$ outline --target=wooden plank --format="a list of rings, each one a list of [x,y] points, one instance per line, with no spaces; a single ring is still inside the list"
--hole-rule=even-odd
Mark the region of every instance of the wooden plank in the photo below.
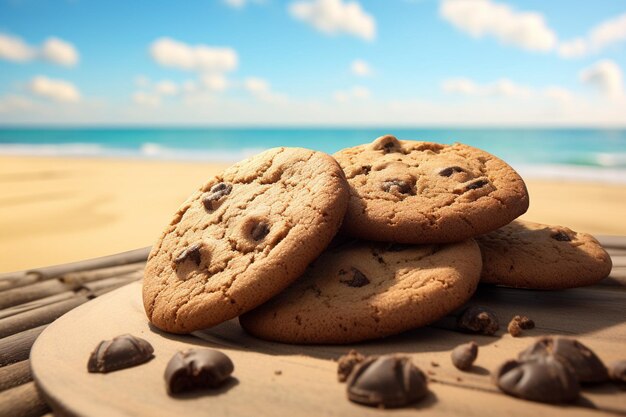
[[[580,289],[554,292],[482,287],[472,302],[491,307],[500,316],[503,327],[496,337],[472,335],[431,327],[418,329],[393,337],[350,346],[303,346],[266,342],[246,334],[235,320],[190,336],[164,334],[150,326],[146,320],[141,298],[141,283],[134,283],[77,308],[50,325],[37,341],[32,352],[33,375],[55,410],[73,414],[96,416],[215,415],[268,417],[277,415],[304,416],[380,416],[382,411],[356,405],[346,400],[345,385],[337,383],[335,359],[353,347],[367,354],[397,353],[407,355],[431,377],[429,398],[413,407],[393,411],[394,416],[414,416],[416,410],[428,411],[430,415],[487,416],[552,416],[556,413],[566,413],[570,416],[597,416],[602,412],[626,414],[626,393],[609,384],[585,390],[581,401],[571,406],[557,406],[523,401],[504,395],[495,388],[490,378],[490,372],[506,359],[513,358],[533,341],[534,337],[547,334],[562,334],[576,337],[591,348],[606,362],[622,358],[626,339],[625,306],[626,292],[608,288]],[[234,380],[225,388],[208,395],[194,394],[176,400],[166,394],[162,375],[168,361],[175,352],[191,347],[210,347],[219,349],[229,355],[235,364]],[[84,370],[87,358],[97,343],[123,333],[130,333],[148,340],[155,348],[155,359],[143,365],[104,375],[89,374]],[[474,339],[480,347],[478,359],[471,372],[461,372],[451,364],[450,353],[454,346]],[[514,339],[505,332],[506,321],[516,314],[526,314],[536,321],[537,327]]]
[[[31,381],[32,379],[32,375],[30,371],[30,360],[26,360],[19,362],[0,368],[0,392]]]
[[[39,326],[50,323],[67,312],[89,300],[88,295],[77,295],[71,298],[49,305],[43,306],[36,309],[9,317],[0,320],[0,339]]]
[[[626,236],[608,235],[599,235],[594,237],[606,248],[615,248],[626,249]]]
[[[59,277],[63,275],[82,271],[93,270],[123,265],[134,264],[146,261],[151,247],[142,248],[109,256],[42,268],[8,273],[0,274],[0,291],[24,286]]]
[[[30,382],[0,393],[0,417],[38,417],[47,413],[50,409],[39,394],[35,386],[35,382]]]
[[[8,308],[0,311],[0,320],[8,317],[28,311],[44,306],[53,304],[76,296],[76,292],[72,291],[65,291],[65,292],[53,295],[29,302]]]
[[[0,340],[0,367],[8,365],[28,359],[32,345],[47,325],[44,325],[18,333]]]

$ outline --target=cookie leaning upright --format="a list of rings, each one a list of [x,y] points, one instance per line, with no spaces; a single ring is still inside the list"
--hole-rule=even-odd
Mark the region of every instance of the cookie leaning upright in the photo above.
[[[371,240],[407,243],[434,243],[459,241],[494,230],[512,221],[527,210],[529,202],[528,194],[522,178],[506,163],[485,151],[462,144],[445,145],[436,143],[398,140],[394,136],[388,135],[376,139],[373,143],[342,150],[334,155],[346,174],[351,194],[350,201],[344,224],[346,232],[353,236]]]
[[[153,248],[147,262],[143,285],[143,301],[148,318],[154,325],[169,332],[186,333],[218,324],[250,310],[281,291],[300,275],[311,261],[323,251],[338,230],[346,210],[349,193],[343,172],[334,159],[323,153],[297,148],[274,148],[238,163],[206,183],[184,203]]]
[[[524,221],[516,221],[476,239],[482,252],[483,264],[481,282],[521,288],[538,289],[562,289],[593,285],[610,274],[612,266],[611,258],[594,237],[588,234],[576,232],[566,227],[546,225]]]

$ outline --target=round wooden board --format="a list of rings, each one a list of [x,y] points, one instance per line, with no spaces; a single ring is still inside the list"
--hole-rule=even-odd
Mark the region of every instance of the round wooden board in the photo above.
[[[533,339],[529,337],[513,338],[508,335],[497,337],[472,336],[432,327],[417,330],[384,340],[352,346],[296,346],[265,342],[246,335],[235,320],[191,336],[164,334],[148,325],[141,301],[141,283],[134,283],[98,298],[70,312],[49,326],[38,339],[31,352],[31,361],[34,377],[43,394],[57,415],[96,416],[247,416],[378,416],[389,413],[395,416],[414,416],[417,409],[437,415],[489,416],[552,416],[560,412],[576,415],[598,415],[593,407],[626,414],[626,393],[609,384],[585,392],[585,398],[576,405],[562,407],[523,401],[503,395],[490,382],[489,371],[527,346]],[[432,378],[429,396],[416,406],[386,412],[353,404],[346,399],[345,386],[337,381],[335,359],[352,347],[366,354],[405,353]],[[230,356],[235,365],[234,378],[227,386],[219,390],[198,392],[176,398],[167,395],[163,375],[166,364],[176,352],[193,346],[217,348]],[[146,364],[106,374],[89,374],[86,368],[88,357],[98,343],[124,333],[129,333],[148,340],[155,348],[155,358]],[[602,325],[588,327],[589,332],[581,339],[608,362],[622,357],[626,328],[623,319],[624,294],[620,294],[608,301],[607,314]],[[451,365],[449,355],[453,346],[473,339],[481,346],[478,360],[471,372],[460,372]],[[538,303],[537,317],[544,314],[547,328],[553,334],[556,324],[567,314],[557,303],[541,311],[542,296],[532,295],[530,303]],[[488,295],[489,301],[479,300],[495,309],[503,318],[513,311],[510,298],[519,296],[505,292],[498,296]],[[540,327],[528,334],[534,336],[549,332]],[[573,303],[566,300],[564,309]]]

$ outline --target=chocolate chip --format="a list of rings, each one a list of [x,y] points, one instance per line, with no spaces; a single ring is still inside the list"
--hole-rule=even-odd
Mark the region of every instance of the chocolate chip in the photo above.
[[[467,185],[466,188],[467,190],[471,190],[478,189],[489,183],[489,181],[485,180],[477,180]]]
[[[609,367],[609,376],[612,381],[622,383],[626,383],[626,360],[616,361],[611,363]]]
[[[552,355],[560,361],[567,364],[574,370],[578,380],[582,383],[594,383],[603,382],[608,379],[608,372],[605,366],[595,353],[581,343],[576,340],[562,337],[551,337],[550,336],[540,338],[531,346],[519,354],[519,360],[526,360],[538,357]]]
[[[527,400],[550,403],[559,403],[572,402],[580,396],[580,388],[574,372],[569,365],[561,362],[551,355],[534,358],[528,361],[509,360],[499,367],[494,376],[498,387],[507,394]]]
[[[535,327],[534,321],[525,316],[515,315],[509,323],[507,329],[510,334],[514,337],[518,337],[522,334],[522,330],[526,330],[531,329]]]
[[[174,260],[173,266],[175,270],[179,265],[188,260],[190,260],[199,266],[201,262],[201,253],[202,243],[198,242],[188,247],[181,252]]]
[[[400,407],[411,404],[426,396],[428,392],[426,377],[423,372],[412,363],[409,358],[390,355],[368,358],[354,369],[347,382],[347,394],[349,399],[354,402],[369,406],[387,408]]]
[[[223,353],[212,349],[189,349],[189,350],[177,352],[171,359],[168,364],[165,371],[165,378],[167,390],[170,395],[198,389],[211,388],[216,388],[225,383],[230,377],[234,369],[234,366],[230,358]]]
[[[369,279],[360,271],[353,267],[351,269],[352,277],[348,279],[341,279],[340,282],[350,287],[362,287],[370,283]],[[340,270],[340,273],[344,270]]]
[[[460,173],[466,171],[464,169],[458,166],[452,166],[443,169],[439,171],[439,176],[449,177],[455,173]]]
[[[558,232],[552,235],[552,238],[558,241],[571,241],[571,239],[568,235],[561,231]]]
[[[219,200],[223,197],[230,194],[232,190],[232,185],[222,182],[220,182],[212,187],[208,193],[203,197],[202,202],[206,210],[210,211],[215,210],[218,206]]]
[[[107,341],[101,341],[96,348],[90,355],[87,366],[88,371],[92,373],[105,373],[138,365],[146,362],[153,358],[154,348],[145,340],[128,334],[124,334]]]
[[[467,370],[471,368],[473,364],[477,357],[478,351],[478,347],[476,343],[472,341],[468,343],[457,346],[452,352],[451,355],[452,362],[454,366],[461,370]]]
[[[269,233],[270,229],[268,224],[264,222],[258,222],[252,229],[251,234],[252,238],[256,241],[262,240]]]
[[[365,166],[361,166],[361,174],[366,175],[370,172],[372,168],[371,165],[363,165]]]
[[[338,359],[338,363],[337,372],[339,382],[345,382],[355,367],[355,366],[359,364],[365,360],[365,356],[356,351],[357,350],[352,349],[347,354],[342,356]]]
[[[412,185],[407,182],[402,180],[395,179],[393,180],[389,180],[382,182],[381,187],[382,191],[393,193],[408,194],[412,194]]]
[[[372,143],[372,148],[375,150],[381,150],[385,153],[397,152],[401,151],[401,144],[395,136],[391,135],[386,135],[378,138]]]
[[[485,307],[479,306],[471,306],[464,310],[457,320],[457,327],[464,331],[486,335],[493,335],[499,330],[499,321],[495,312]]]

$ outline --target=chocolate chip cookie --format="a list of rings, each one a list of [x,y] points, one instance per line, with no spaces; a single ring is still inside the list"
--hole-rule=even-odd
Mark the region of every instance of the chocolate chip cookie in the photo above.
[[[323,153],[297,148],[274,148],[236,164],[207,182],[182,205],[150,253],[146,267],[143,288],[143,301],[148,318],[156,326],[169,332],[186,333],[212,326],[237,316],[259,305],[281,291],[304,272],[308,264],[324,250],[339,228],[347,206],[349,195],[348,187],[342,170],[333,158]]]
[[[407,243],[438,243],[459,241],[494,230],[507,224],[527,210],[529,201],[525,184],[519,175],[503,161],[484,151],[462,144],[444,145],[436,143],[398,140],[394,136],[388,135],[376,139],[373,143],[342,150],[334,155],[346,174],[351,190],[350,202],[344,225],[346,232],[352,236],[371,240]]]
[[[524,221],[515,221],[499,229],[477,238],[483,256],[483,268],[481,282],[530,289],[563,289],[591,285],[606,277],[610,273],[612,265],[610,257],[595,238],[588,234],[576,232],[566,227],[546,225]]]
[[[431,323],[465,303],[475,291],[480,276],[481,262],[479,248],[474,240],[442,245],[403,245],[358,241],[354,240],[340,244],[324,252],[293,285],[265,304],[240,317],[240,323],[249,333],[264,339],[290,343],[314,344],[329,343],[349,343],[391,335]]]

